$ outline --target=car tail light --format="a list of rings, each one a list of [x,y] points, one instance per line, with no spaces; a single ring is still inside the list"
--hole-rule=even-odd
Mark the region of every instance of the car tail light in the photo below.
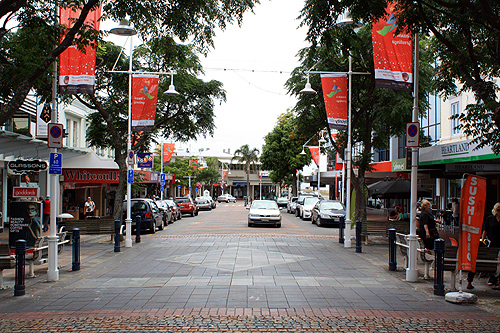
[[[151,218],[151,212],[146,212],[145,214],[145,218],[149,218],[147,219]]]

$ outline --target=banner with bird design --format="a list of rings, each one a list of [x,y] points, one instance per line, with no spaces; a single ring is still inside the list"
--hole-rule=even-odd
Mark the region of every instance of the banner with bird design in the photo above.
[[[395,35],[398,27],[394,13],[395,9],[395,3],[390,3],[386,10],[387,14],[372,25],[372,38],[376,87],[379,88],[387,88],[397,90],[411,91],[413,82],[412,65],[412,37],[410,32],[405,30],[401,34]]]
[[[132,77],[132,131],[146,131],[151,130],[154,125],[155,121],[157,99],[159,76],[151,74],[134,74]]]
[[[330,129],[345,130],[347,129],[348,108],[347,99],[347,74],[322,74],[321,78],[323,94],[328,123]]]

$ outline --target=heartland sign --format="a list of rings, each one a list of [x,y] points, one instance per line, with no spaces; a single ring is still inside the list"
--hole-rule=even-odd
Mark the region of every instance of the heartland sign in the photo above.
[[[119,170],[99,169],[91,169],[87,170],[77,169],[64,169],[63,172],[64,179],[63,182],[72,183],[117,183],[119,180]]]

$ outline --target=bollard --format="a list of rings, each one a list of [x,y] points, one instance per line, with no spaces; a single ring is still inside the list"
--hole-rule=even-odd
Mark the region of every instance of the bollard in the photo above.
[[[140,243],[141,241],[141,217],[142,216],[138,215],[136,217],[136,243]]]
[[[359,220],[357,220],[356,223],[356,251],[357,253],[361,253],[362,251],[361,232],[362,234],[362,222]]]
[[[80,269],[80,229],[78,228],[74,228],[72,232],[72,271],[79,271]]]
[[[21,296],[25,295],[25,266],[26,244],[26,240],[20,239],[15,242],[16,265],[15,272],[15,277],[14,296]]]
[[[389,244],[389,271],[396,271],[397,266],[396,253],[396,229],[392,228],[390,228],[389,230],[388,228]]]
[[[121,238],[120,232],[121,224],[121,220],[115,220],[115,239],[114,252],[120,252],[120,236]]]
[[[443,239],[439,238],[434,240],[434,245],[435,259],[434,263],[435,265],[434,288],[434,295],[445,296],[444,289],[444,262],[445,242]]]
[[[345,217],[343,216],[342,215],[339,219],[339,243],[344,243],[344,233],[345,221]]]

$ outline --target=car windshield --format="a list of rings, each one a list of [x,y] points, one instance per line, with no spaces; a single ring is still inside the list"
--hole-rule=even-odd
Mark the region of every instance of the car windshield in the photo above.
[[[146,211],[148,210],[147,203],[143,201],[131,201],[131,212]],[[124,210],[126,210],[126,201],[124,204]]]
[[[319,202],[319,199],[315,197],[308,197],[304,199],[304,205],[314,205],[318,200]]]
[[[190,203],[190,199],[188,198],[177,198],[174,200],[178,203]]]
[[[344,208],[344,206],[339,202],[323,202],[321,205],[321,209],[330,210],[343,210]]]
[[[275,202],[271,201],[254,201],[252,205],[252,208],[257,209],[278,209],[277,205]]]

